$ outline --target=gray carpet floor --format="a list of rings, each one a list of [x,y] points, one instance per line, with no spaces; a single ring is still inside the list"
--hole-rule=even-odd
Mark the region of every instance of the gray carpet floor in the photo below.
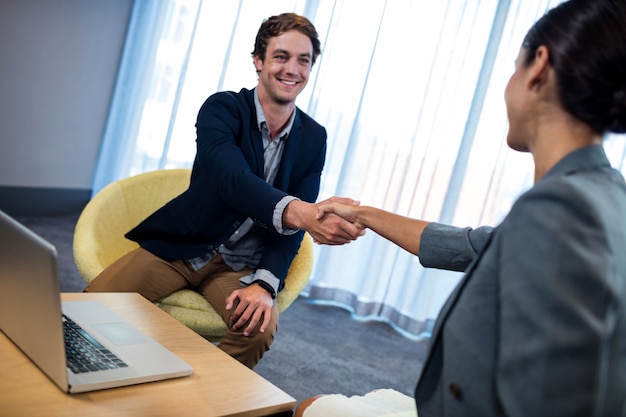
[[[347,395],[360,395],[377,388],[392,388],[411,396],[420,370],[427,346],[428,340],[413,340],[405,337],[385,323],[374,321],[361,321],[353,318],[350,312],[343,308],[318,303],[300,296],[281,316],[278,334],[272,346],[255,369],[256,372],[295,398],[299,402],[311,396],[324,393],[341,393]],[[75,267],[72,251],[72,236],[78,215],[58,216],[16,216],[17,220],[56,246],[59,257],[59,271],[62,292],[81,292],[84,284]]]

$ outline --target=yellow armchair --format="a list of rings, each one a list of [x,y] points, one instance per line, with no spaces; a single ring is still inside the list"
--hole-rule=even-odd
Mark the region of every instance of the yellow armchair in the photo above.
[[[136,243],[125,238],[124,234],[157,209],[186,189],[189,184],[191,169],[165,169],[140,174],[111,183],[96,194],[84,208],[77,222],[74,234],[73,249],[76,266],[84,281],[89,283],[105,268],[123,255],[138,247]],[[197,292],[187,289],[176,292],[154,303],[175,318],[210,341],[218,342],[227,331],[227,326],[207,301]],[[288,272],[284,289],[277,294],[279,312],[283,312],[297,297],[307,284],[312,269],[313,259],[312,238],[306,232],[301,246]]]

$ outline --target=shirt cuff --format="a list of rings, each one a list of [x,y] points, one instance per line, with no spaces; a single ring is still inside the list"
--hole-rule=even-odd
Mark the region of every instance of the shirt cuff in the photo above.
[[[264,269],[257,269],[254,273],[240,278],[239,280],[242,285],[247,286],[251,285],[255,281],[259,280],[263,281],[273,288],[275,294],[277,294],[280,281],[273,273],[268,270]]]
[[[273,224],[276,230],[279,234],[286,235],[291,235],[297,233],[300,229],[291,229],[283,227],[283,213],[287,205],[291,202],[295,200],[300,200],[296,197],[287,195],[280,200],[275,207],[273,215]]]

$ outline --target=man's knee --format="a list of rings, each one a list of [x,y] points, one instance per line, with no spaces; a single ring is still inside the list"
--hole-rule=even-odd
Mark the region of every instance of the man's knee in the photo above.
[[[266,351],[268,351],[274,340],[277,329],[277,319],[274,319],[263,333],[259,332],[260,324],[246,337],[243,333],[245,326],[236,330],[229,330],[228,332],[218,345],[219,348],[237,360],[251,369],[258,363]]]

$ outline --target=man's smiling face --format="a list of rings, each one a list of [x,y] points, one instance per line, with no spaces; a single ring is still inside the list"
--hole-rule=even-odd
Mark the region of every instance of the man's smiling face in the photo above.
[[[265,61],[261,60],[259,56],[254,56],[254,64],[258,73],[259,79],[258,91],[260,99],[268,99],[274,103],[283,105],[294,104],[297,96],[304,88],[308,81],[312,65],[312,45],[309,37],[296,30],[290,30],[276,37],[271,38],[266,49]]]

